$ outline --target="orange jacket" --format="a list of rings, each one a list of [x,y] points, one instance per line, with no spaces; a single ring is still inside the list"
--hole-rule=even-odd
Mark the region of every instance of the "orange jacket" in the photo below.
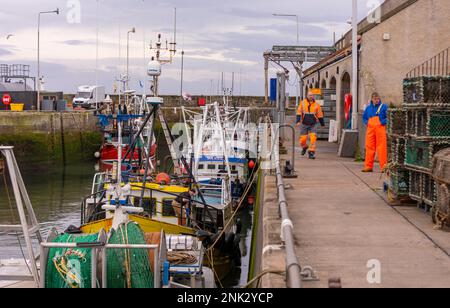
[[[300,123],[311,126],[316,125],[319,121],[322,126],[325,126],[324,118],[324,114],[320,105],[315,101],[310,102],[306,99],[300,103],[297,112],[297,123]]]

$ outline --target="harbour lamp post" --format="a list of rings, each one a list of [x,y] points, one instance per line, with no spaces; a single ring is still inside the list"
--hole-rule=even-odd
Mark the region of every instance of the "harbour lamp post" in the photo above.
[[[44,14],[55,14],[59,15],[59,8],[55,9],[57,10],[51,11],[45,11],[39,12],[38,17],[38,37],[37,56],[37,66],[38,64],[37,72],[38,78],[37,86],[38,84],[37,91],[37,109],[39,112],[41,108],[40,103],[40,92],[41,86],[40,67],[40,25],[41,15]]]
[[[297,26],[297,44],[298,46],[300,42],[299,41],[299,16],[294,14],[273,14],[273,16],[278,17],[292,17],[296,18]],[[296,106],[300,105],[299,104],[299,82],[296,83]],[[298,77],[301,78],[301,76]]]
[[[127,78],[127,91],[129,88],[129,37],[132,32],[134,34],[136,31],[134,26],[132,29],[127,32],[127,72],[126,70]]]

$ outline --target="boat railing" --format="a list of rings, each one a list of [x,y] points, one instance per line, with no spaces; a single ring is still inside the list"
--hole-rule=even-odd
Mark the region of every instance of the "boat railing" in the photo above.
[[[41,268],[40,283],[40,288],[45,288],[45,282],[49,251],[51,248],[74,249],[81,248],[90,250],[92,255],[91,268],[91,288],[97,288],[97,278],[99,274],[98,265],[101,265],[102,288],[107,288],[108,275],[107,264],[107,251],[109,250],[142,249],[154,251],[154,262],[155,266],[154,277],[154,288],[161,288],[161,274],[160,270],[161,268],[159,256],[159,245],[137,244],[108,244],[104,242],[82,243],[64,243],[42,242],[40,245],[40,264]],[[102,258],[98,258],[100,252]]]

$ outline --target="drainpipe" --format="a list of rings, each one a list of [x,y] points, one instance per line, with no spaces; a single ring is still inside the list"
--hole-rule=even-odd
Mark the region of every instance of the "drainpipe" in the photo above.
[[[357,4],[357,0],[353,0],[353,4],[352,27],[352,66],[352,102],[353,100],[352,109],[353,109],[352,114],[352,130],[358,130],[358,29],[357,8],[358,8]]]

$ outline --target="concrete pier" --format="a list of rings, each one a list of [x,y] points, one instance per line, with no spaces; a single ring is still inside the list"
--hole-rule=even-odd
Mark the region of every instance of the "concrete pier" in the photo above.
[[[362,174],[363,163],[337,157],[337,145],[319,141],[316,161],[310,160],[300,155],[300,149],[296,147],[296,155],[298,179],[285,180],[290,217],[294,225],[297,255],[302,266],[312,266],[318,275],[319,281],[303,282],[302,287],[309,288],[326,288],[330,278],[341,278],[343,288],[361,287],[408,288],[450,287],[450,239],[447,231],[435,230],[430,216],[416,207],[389,207],[382,189],[384,179],[379,170],[371,174]],[[276,196],[275,177],[268,175],[265,182],[264,227],[264,250],[262,269],[284,270],[284,251],[280,237],[280,224]],[[262,281],[262,286],[268,288],[285,287],[284,277],[276,274],[267,274]]]

